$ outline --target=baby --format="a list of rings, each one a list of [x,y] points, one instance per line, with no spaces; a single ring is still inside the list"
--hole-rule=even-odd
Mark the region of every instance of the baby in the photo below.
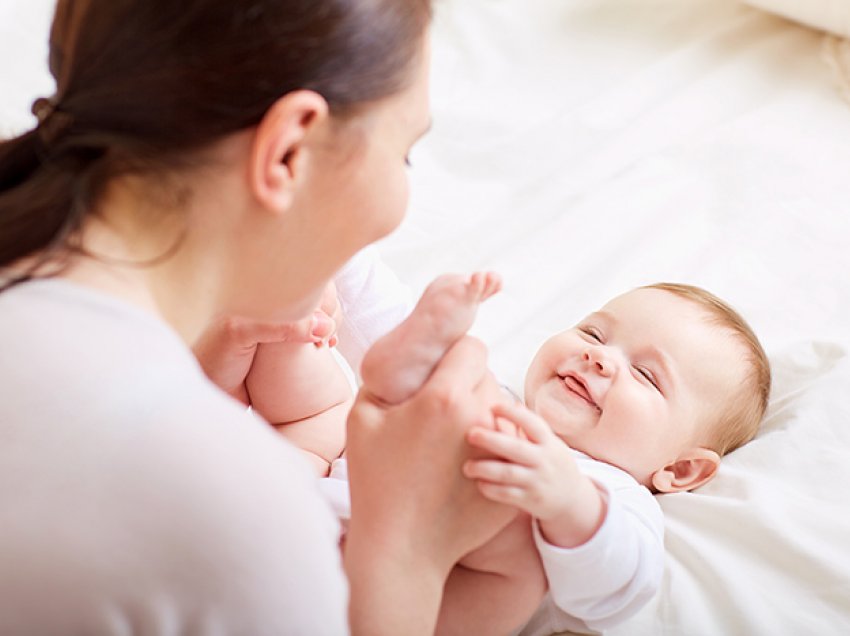
[[[511,406],[495,410],[520,428],[520,436],[504,430],[472,429],[469,442],[499,458],[468,461],[464,473],[478,482],[485,497],[516,506],[533,517],[534,543],[543,565],[548,591],[539,607],[529,600],[530,619],[511,599],[512,590],[524,588],[503,569],[500,577],[466,574],[463,612],[480,633],[507,633],[514,620],[523,635],[607,629],[634,614],[657,592],[663,571],[663,518],[654,494],[692,490],[714,477],[721,457],[754,437],[766,408],[770,386],[770,368],[765,354],[753,331],[733,309],[712,294],[692,286],[659,283],[620,295],[573,327],[546,340],[533,359],[525,379],[525,407]],[[492,572],[498,563],[491,557],[500,537],[465,558],[480,572]],[[444,624],[458,624],[455,615]],[[535,583],[528,569],[523,576]]]
[[[337,336],[333,335],[316,344],[290,343],[260,344],[246,381],[246,386],[252,407],[304,452],[319,476],[327,476],[331,463],[344,451],[346,416],[353,400],[351,385],[330,350]],[[431,283],[407,319],[373,345],[365,356],[361,371],[364,383],[375,396],[390,404],[403,402],[422,386],[443,355],[472,325],[479,303],[497,292],[501,285],[500,279],[493,273],[476,273],[471,276],[445,275]],[[333,283],[325,291],[320,310],[338,322],[341,318]]]
[[[466,462],[464,474],[477,481],[483,496],[517,507],[523,513],[497,537],[466,557],[457,565],[446,586],[439,633],[544,634],[566,630],[602,630],[630,617],[657,592],[663,570],[663,518],[653,494],[691,490],[713,478],[722,456],[754,437],[766,406],[771,378],[766,356],[754,333],[733,309],[706,291],[686,285],[658,284],[621,294],[574,327],[547,340],[533,359],[525,381],[525,406],[507,401],[494,409],[494,428],[474,427],[468,434],[469,443],[489,453],[487,457]],[[362,365],[363,386],[390,404],[400,402],[421,386],[445,351],[470,328],[479,303],[500,289],[494,274],[475,274],[470,277],[444,276],[432,283],[407,321],[375,343]],[[295,351],[263,351],[263,345],[248,386],[256,408],[270,420],[265,395],[279,390],[272,374],[264,375]],[[322,475],[344,446],[344,425],[325,423],[327,435],[317,433],[306,446]],[[326,402],[330,408],[309,414],[322,419],[329,410],[341,420],[351,390]],[[338,386],[335,382],[313,384],[314,411],[320,403],[318,389]],[[309,420],[293,418],[285,427],[308,426]],[[327,348],[311,349],[309,355],[325,356]]]

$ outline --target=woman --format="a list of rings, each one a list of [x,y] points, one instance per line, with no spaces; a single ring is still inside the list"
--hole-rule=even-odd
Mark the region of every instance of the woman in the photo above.
[[[259,339],[310,338],[312,309],[329,278],[354,253],[399,225],[407,200],[405,155],[428,126],[426,33],[431,11],[428,0],[191,0],[59,0],[51,34],[50,67],[58,85],[55,97],[36,101],[37,128],[0,144],[0,261],[5,285],[0,295],[0,437],[0,634],[107,633],[371,634],[430,633],[434,628],[444,582],[457,559],[498,532],[514,513],[482,499],[461,475],[464,431],[475,422],[490,421],[495,388],[481,344],[466,338],[453,347],[424,389],[406,403],[389,409],[360,394],[348,422],[353,514],[341,567],[335,522],[294,450],[206,378],[187,347],[219,316],[238,316],[203,345],[205,367],[228,392],[238,387]]]

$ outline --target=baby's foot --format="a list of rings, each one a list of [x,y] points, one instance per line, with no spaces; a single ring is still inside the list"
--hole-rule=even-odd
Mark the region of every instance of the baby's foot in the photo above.
[[[449,274],[439,277],[428,286],[410,316],[396,328],[377,341],[364,357],[361,372],[364,383],[373,394],[390,404],[402,403],[423,385],[439,361],[452,345],[466,333],[474,321],[478,305],[501,289],[501,279],[497,274],[490,272],[477,272],[469,276]]]

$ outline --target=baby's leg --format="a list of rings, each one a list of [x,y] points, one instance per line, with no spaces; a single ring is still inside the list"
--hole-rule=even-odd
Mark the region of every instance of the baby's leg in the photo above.
[[[542,601],[547,589],[545,573],[533,540],[530,516],[520,513],[516,518],[489,542],[467,555],[455,566],[446,584],[436,633],[443,636],[474,634],[510,634],[528,622]]]
[[[253,364],[246,379],[246,386],[253,408],[292,442],[307,453],[310,460],[316,467],[317,474],[326,476],[329,464],[342,452],[345,441],[345,421],[354,395],[347,378],[327,346],[317,347],[311,343],[294,343],[259,344]]]
[[[406,400],[422,386],[445,353],[472,326],[479,303],[496,293],[501,287],[501,281],[497,274],[478,272],[470,276],[443,275],[430,284],[409,317],[396,328],[377,341],[365,355],[361,370],[364,385],[375,395],[390,404],[397,404]]]

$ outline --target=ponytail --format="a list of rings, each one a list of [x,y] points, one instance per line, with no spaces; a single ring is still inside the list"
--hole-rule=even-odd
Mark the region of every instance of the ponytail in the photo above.
[[[335,117],[357,112],[359,106],[392,95],[407,85],[431,16],[431,0],[246,0],[175,2],[171,0],[57,0],[50,38],[49,66],[57,87],[56,98],[36,100],[33,110],[40,122],[35,130],[0,143],[0,290],[42,273],[45,263],[60,265],[74,244],[85,219],[110,181],[123,174],[170,175],[198,159],[197,152],[218,139],[258,124],[274,102],[288,92],[304,88],[322,94]],[[20,259],[27,257],[22,274]]]
[[[85,187],[87,167],[94,157],[90,152],[85,155],[66,153],[53,157],[48,152],[37,128],[16,138],[0,141],[0,272],[23,258],[37,253],[40,257],[12,275],[4,274],[0,280],[0,290],[29,279],[36,268],[56,255],[57,250],[65,246],[69,237],[80,227],[88,198]]]

